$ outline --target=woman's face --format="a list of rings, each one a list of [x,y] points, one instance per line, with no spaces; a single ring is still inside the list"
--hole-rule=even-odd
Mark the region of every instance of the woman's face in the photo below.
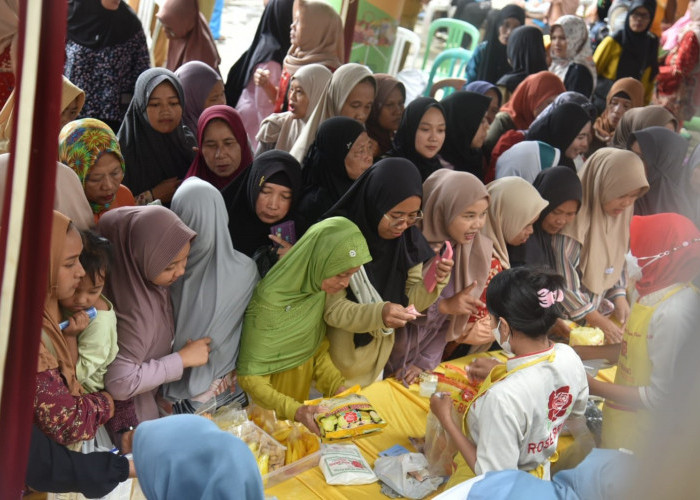
[[[414,145],[416,152],[425,158],[430,159],[436,156],[442,147],[445,139],[446,129],[446,123],[443,113],[435,107],[430,107],[424,114],[420,121],[416,132]]]
[[[421,198],[418,196],[413,196],[406,199],[392,208],[382,216],[378,225],[378,233],[381,238],[389,240],[397,238],[401,236],[405,230],[414,225],[417,219],[420,215]]]
[[[613,97],[607,107],[607,116],[609,122],[614,129],[618,124],[625,112],[632,108],[632,100],[622,97],[617,96]]]
[[[643,7],[638,7],[630,14],[629,21],[630,28],[633,32],[638,33],[644,32],[649,26],[651,22],[651,17],[650,13],[647,8]]]
[[[398,87],[395,87],[389,94],[382,107],[379,114],[378,121],[380,127],[386,130],[393,132],[398,129],[404,109],[404,97],[401,91]]]
[[[486,138],[489,128],[489,123],[486,117],[484,116],[481,121],[480,125],[476,133],[472,139],[471,147],[475,149],[481,148]]]
[[[121,1],[122,0],[100,0],[101,2],[102,7],[108,10],[117,10]]]
[[[170,82],[165,81],[157,86],[150,95],[147,106],[147,117],[152,128],[158,132],[166,134],[171,132],[179,126],[182,118],[182,107],[177,92]]]
[[[566,150],[564,154],[566,158],[573,159],[579,155],[584,154],[588,151],[591,135],[591,122],[587,122]]]
[[[230,126],[222,120],[214,119],[205,126],[201,148],[202,155],[209,170],[216,175],[222,177],[228,177],[237,171],[240,166],[242,153],[240,145],[236,139]]]
[[[61,129],[68,123],[76,119],[78,115],[79,111],[79,107],[78,103],[79,97],[76,97],[62,112],[60,116],[60,127]]]
[[[184,274],[188,256],[190,249],[190,242],[187,242],[161,273],[158,274],[151,282],[156,285],[166,287],[171,285]]]
[[[476,236],[484,226],[488,210],[488,201],[484,198],[467,207],[449,223],[447,230],[449,237],[454,241],[456,245],[462,245],[472,242]]]
[[[562,203],[548,214],[542,221],[542,229],[549,234],[553,235],[559,233],[565,225],[573,221],[579,209],[579,203],[575,200],[569,200]]]
[[[293,195],[292,190],[286,186],[265,182],[258,195],[255,206],[256,215],[264,223],[272,225],[283,219],[288,213],[290,209]]]
[[[303,89],[300,83],[293,78],[290,84],[290,89],[288,101],[288,108],[296,120],[297,119],[306,119],[309,105],[309,97]]]
[[[79,260],[83,247],[81,236],[75,228],[71,227],[67,232],[65,242],[61,254],[59,267],[57,275],[57,282],[56,295],[59,301],[70,299],[74,294],[80,284],[81,278],[86,274]]]
[[[349,280],[353,274],[357,272],[361,267],[357,266],[349,269],[341,273],[330,278],[325,279],[322,281],[321,290],[326,292],[328,294],[334,294],[339,292],[349,286]]]
[[[567,50],[567,42],[563,28],[559,26],[555,26],[552,30],[550,36],[551,42],[550,46],[551,50],[551,56],[555,58],[566,58]]]
[[[215,83],[209,93],[204,105],[204,109],[216,105],[226,105],[225,89],[222,81],[218,80]]]
[[[485,116],[489,124],[492,124],[499,109],[499,97],[497,89],[490,89],[484,94],[491,99],[490,104]]]
[[[293,21],[290,27],[290,41],[292,45],[297,45],[301,37],[302,27],[302,22],[300,9],[298,9],[294,12]]]
[[[518,246],[524,244],[532,234],[533,234],[534,230],[533,226],[539,217],[539,215],[530,222],[518,233],[506,242],[512,246]]]
[[[511,17],[504,20],[499,27],[498,40],[502,45],[506,45],[509,37],[512,31],[521,25],[519,20]]]
[[[350,93],[340,111],[340,116],[348,117],[364,124],[371,110],[375,95],[375,90],[373,85],[368,82],[361,82],[356,85]]]
[[[116,155],[112,153],[106,153],[101,156],[89,170],[85,179],[84,188],[85,194],[88,201],[101,205],[107,205],[113,201],[124,176],[120,161]]]
[[[348,152],[344,162],[347,175],[350,179],[355,180],[366,170],[372,165],[373,159],[371,148],[370,138],[366,132],[362,132],[357,138]]]
[[[643,188],[639,188],[624,195],[613,199],[604,204],[603,205],[603,209],[606,215],[613,217],[617,217],[621,214],[637,200],[641,195],[643,191]]]

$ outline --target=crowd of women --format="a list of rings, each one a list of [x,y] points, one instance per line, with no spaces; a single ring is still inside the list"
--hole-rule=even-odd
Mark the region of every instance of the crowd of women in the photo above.
[[[698,320],[700,295],[692,283],[700,271],[700,148],[688,156],[689,141],[680,134],[699,66],[700,0],[690,0],[687,14],[664,35],[670,55],[660,62],[657,37],[649,32],[656,2],[633,1],[622,30],[602,40],[593,54],[585,20],[569,14],[551,23],[548,50],[540,30],[526,24],[525,10],[514,4],[488,14],[486,35],[466,68],[467,85],[441,99],[419,97],[407,104],[405,86],[393,77],[344,60],[341,17],[322,1],[269,0],[252,44],[223,80],[218,71],[218,54],[201,19],[179,34],[188,2],[166,2],[160,14],[170,40],[168,68],[149,67],[144,34],[133,11],[122,1],[74,0],[70,3],[49,284],[45,306],[34,401],[36,427],[54,442],[74,449],[99,435],[125,450],[136,425],[177,413],[193,413],[204,404],[254,403],[318,432],[314,417],[320,408],[305,404],[312,386],[326,396],[392,376],[408,385],[443,361],[500,347],[510,358],[506,364],[479,357],[468,369],[473,380],[485,380],[461,427],[451,420],[449,398],[432,397],[431,407],[458,446],[462,463],[453,478],[517,468],[548,480],[560,429],[582,418],[589,393],[607,397],[602,446],[634,449],[648,430],[649,411],[662,405],[674,379],[675,361]],[[565,345],[573,322],[602,329],[606,346],[575,350]],[[587,379],[581,359],[606,358],[620,365],[615,385]],[[12,95],[0,114],[0,133],[9,142],[14,101]],[[648,103],[678,91],[678,98]],[[142,458],[141,471],[154,465]],[[603,91],[602,110],[594,101]]]

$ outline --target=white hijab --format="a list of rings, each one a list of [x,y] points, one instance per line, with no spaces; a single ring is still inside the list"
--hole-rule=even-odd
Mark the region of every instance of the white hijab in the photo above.
[[[560,150],[543,142],[537,141],[522,141],[509,149],[498,158],[496,165],[496,179],[509,176],[514,176],[522,178],[531,183],[535,180],[536,176],[543,170],[558,165],[560,157]]]
[[[591,73],[593,80],[593,88],[595,88],[597,79],[597,70],[592,55],[592,51],[589,36],[588,29],[584,20],[576,15],[563,15],[550,27],[550,34],[554,27],[558,26],[562,28],[567,43],[566,58],[556,58],[552,55],[552,62],[549,68],[550,72],[554,73],[564,82],[566,74],[571,64],[580,64],[586,67]]]

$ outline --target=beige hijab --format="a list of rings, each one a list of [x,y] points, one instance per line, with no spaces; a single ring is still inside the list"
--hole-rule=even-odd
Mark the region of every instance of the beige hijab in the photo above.
[[[615,217],[607,215],[602,208],[604,204],[614,199],[641,188],[646,192],[649,187],[646,179],[644,166],[640,158],[634,152],[612,148],[602,148],[594,153],[586,162],[579,173],[583,188],[583,200],[580,210],[573,222],[564,227],[561,233],[574,239],[582,245],[579,267],[583,285],[594,294],[601,294],[613,286],[620,278],[629,246],[630,234],[630,225],[635,205],[630,205],[623,213]]]
[[[371,71],[368,67],[355,63],[348,63],[337,69],[333,75],[327,88],[307,122],[299,137],[289,152],[302,164],[310,146],[315,139],[318,128],[321,123],[331,117],[338,116],[349,95],[357,84],[369,76],[376,85]]]
[[[331,69],[337,69],[344,60],[344,33],[342,21],[338,13],[329,5],[321,1],[298,0],[299,23],[302,27],[299,39],[291,45],[283,62],[284,68],[293,76],[302,66],[313,63],[321,64]]]
[[[464,212],[466,208],[482,199],[489,201],[490,197],[486,188],[476,176],[466,172],[453,171],[448,169],[439,169],[428,177],[423,185],[424,215],[422,230],[423,234],[430,243],[436,243],[451,239],[448,233],[448,227],[454,219]],[[475,281],[477,284],[470,294],[477,298],[481,296],[489,274],[494,242],[483,234],[478,234],[471,242],[454,247],[454,289],[457,293]],[[469,315],[456,315],[451,318],[447,339],[454,340],[462,335],[467,326]]]
[[[9,152],[13,121],[13,115],[15,100],[15,91],[13,90],[4,106],[0,112],[0,153],[5,153]],[[61,113],[78,97],[78,115],[80,112],[85,102],[85,93],[64,76],[63,81],[61,103]]]
[[[493,251],[504,269],[508,269],[510,265],[507,247],[507,241],[513,238],[529,224],[538,218],[543,209],[549,204],[530,183],[519,177],[503,177],[488,184],[487,189],[491,198],[486,224],[483,230],[484,234],[493,241]]]
[[[317,64],[312,64],[301,67],[294,75],[290,81],[298,81],[308,98],[307,114],[305,119],[296,119],[291,112],[277,113],[265,118],[261,124],[260,130],[256,138],[259,142],[276,143],[275,148],[286,152],[290,151],[327,88],[332,76],[331,71],[323,65]]]
[[[677,130],[678,124],[677,120],[671,112],[664,107],[659,105],[650,105],[631,109],[624,114],[620,120],[616,128],[612,139],[611,146],[623,149],[627,149],[627,142],[632,133],[653,126],[664,126],[672,122]]]

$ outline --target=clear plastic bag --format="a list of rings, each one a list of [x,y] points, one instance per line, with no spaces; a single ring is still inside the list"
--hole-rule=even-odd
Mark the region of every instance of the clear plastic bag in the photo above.
[[[428,462],[425,456],[419,453],[410,453],[391,457],[379,457],[375,462],[374,471],[380,481],[386,484],[392,489],[406,498],[421,499],[436,490],[443,481],[443,478],[436,474],[431,473],[428,469]]]
[[[440,476],[447,477],[451,476],[454,471],[454,458],[458,450],[456,444],[433,413],[429,412],[427,420],[425,442],[423,451],[428,463],[428,469],[430,473]],[[451,413],[452,418],[455,423],[459,424],[459,415],[453,406]]]

